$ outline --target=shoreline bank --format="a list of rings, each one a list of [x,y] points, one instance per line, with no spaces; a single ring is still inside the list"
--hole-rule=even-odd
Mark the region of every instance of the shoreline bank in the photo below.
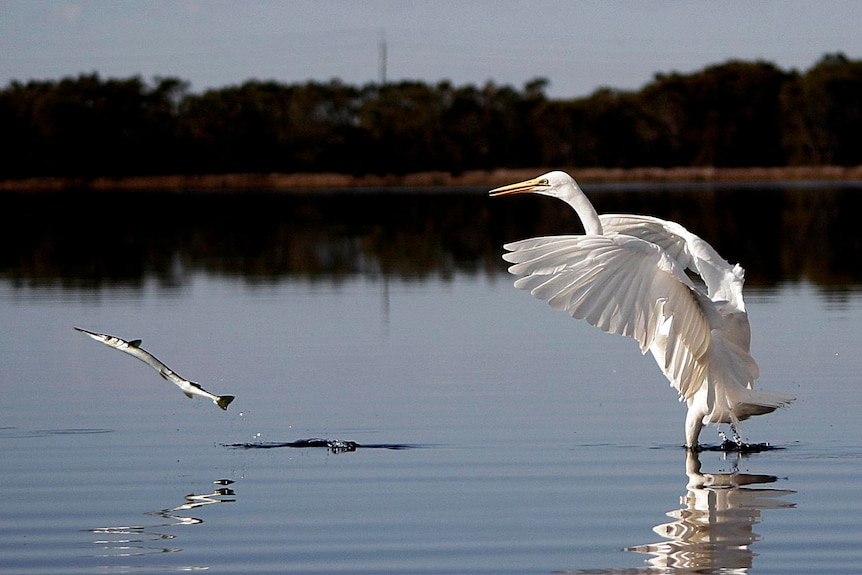
[[[357,176],[333,173],[168,175],[164,176],[100,177],[90,179],[53,177],[0,181],[0,191],[30,192],[76,190],[106,191],[110,190],[149,191],[223,191],[236,190],[275,191],[294,191],[323,189],[423,187],[491,187],[534,177],[549,170],[548,168],[500,169],[489,171],[470,171],[456,175],[446,172],[424,172],[401,175],[371,175]],[[836,166],[768,167],[738,168],[689,167],[673,168],[562,168],[583,183],[737,182],[820,181],[862,181],[862,166],[844,167]]]

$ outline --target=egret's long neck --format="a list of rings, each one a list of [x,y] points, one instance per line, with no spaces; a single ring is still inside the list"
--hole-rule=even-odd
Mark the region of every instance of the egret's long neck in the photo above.
[[[571,206],[577,213],[585,229],[587,235],[603,235],[603,228],[595,209],[589,200],[575,182],[572,187],[567,189],[567,193],[559,197]]]

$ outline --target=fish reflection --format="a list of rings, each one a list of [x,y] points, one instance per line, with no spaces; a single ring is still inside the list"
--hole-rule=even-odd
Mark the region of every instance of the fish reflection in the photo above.
[[[656,526],[653,531],[668,540],[661,542],[636,546],[627,550],[654,556],[648,560],[650,573],[689,572],[707,573],[718,572],[746,573],[751,567],[756,554],[749,547],[761,538],[753,528],[760,521],[762,509],[792,508],[796,505],[781,498],[795,491],[757,487],[761,485],[773,483],[778,479],[771,475],[738,473],[734,463],[734,471],[729,473],[702,473],[698,454],[689,452],[686,459],[687,493],[680,498],[685,507],[666,513],[674,520]]]
[[[92,528],[85,531],[104,536],[94,541],[103,551],[97,557],[130,557],[181,551],[181,548],[170,546],[165,543],[175,538],[175,535],[162,532],[163,528],[181,525],[193,525],[203,523],[204,520],[184,513],[204,506],[214,504],[235,502],[233,490],[227,487],[220,487],[207,494],[186,494],[184,503],[176,506],[146,513],[166,520],[166,522],[135,526],[115,526]],[[215,485],[228,485],[234,483],[230,479],[215,480]]]

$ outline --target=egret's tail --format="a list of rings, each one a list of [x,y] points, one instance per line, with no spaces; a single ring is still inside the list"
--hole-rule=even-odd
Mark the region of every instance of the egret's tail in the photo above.
[[[222,410],[226,410],[228,406],[235,398],[235,396],[229,395],[224,395],[218,397],[215,402]]]
[[[775,392],[760,390],[754,390],[746,389],[744,394],[739,397],[736,409],[736,414],[739,420],[743,420],[755,415],[767,414],[777,409],[788,405],[796,399],[794,397]]]

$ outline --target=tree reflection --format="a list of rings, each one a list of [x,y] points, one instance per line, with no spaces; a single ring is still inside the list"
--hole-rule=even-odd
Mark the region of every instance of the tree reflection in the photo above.
[[[685,493],[681,498],[682,508],[669,511],[670,522],[657,525],[653,530],[666,540],[656,543],[639,545],[628,550],[651,555],[649,573],[746,573],[752,567],[755,555],[750,545],[761,538],[753,529],[760,522],[762,509],[793,508],[794,504],[782,498],[794,491],[760,487],[760,485],[773,483],[778,479],[773,475],[747,474],[735,471],[728,473],[702,473],[698,453],[687,452],[686,469],[688,480]]]
[[[448,278],[457,273],[505,275],[505,264],[500,257],[502,243],[530,236],[581,232],[577,217],[557,204],[523,197],[500,203],[486,197],[486,190],[355,190],[286,194],[235,191],[217,194],[128,192],[6,193],[0,197],[4,223],[0,228],[0,276],[13,286],[56,285],[75,288],[138,287],[149,281],[168,291],[184,287],[193,273],[237,276],[251,284],[297,278],[335,283],[354,277],[417,280],[430,277]],[[862,194],[848,186],[759,186],[657,185],[646,187],[584,185],[598,211],[648,214],[677,221],[710,242],[725,257],[746,267],[747,286],[769,287],[784,281],[804,280],[837,291],[862,284],[862,243],[855,231],[855,219],[862,206]]]

